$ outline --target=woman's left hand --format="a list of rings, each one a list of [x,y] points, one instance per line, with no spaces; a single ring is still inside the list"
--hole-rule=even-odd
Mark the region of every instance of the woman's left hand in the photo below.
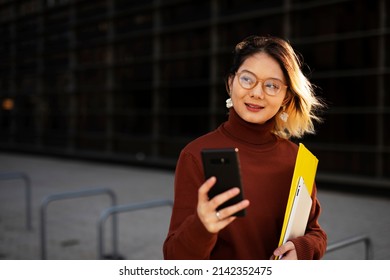
[[[281,259],[286,260],[296,260],[298,259],[294,243],[290,241],[289,241],[284,244],[276,249],[270,259],[275,259],[273,258],[281,256],[280,260]]]

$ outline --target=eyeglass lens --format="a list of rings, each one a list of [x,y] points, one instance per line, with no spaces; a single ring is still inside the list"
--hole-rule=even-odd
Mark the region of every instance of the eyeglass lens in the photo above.
[[[283,84],[279,81],[275,79],[258,80],[257,77],[252,74],[248,72],[242,72],[238,74],[238,80],[241,86],[246,89],[251,89],[253,88],[260,82],[265,93],[269,95],[274,95],[278,94],[283,86]]]

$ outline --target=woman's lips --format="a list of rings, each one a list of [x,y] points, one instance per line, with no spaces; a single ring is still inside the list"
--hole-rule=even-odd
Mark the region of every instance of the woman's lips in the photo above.
[[[248,103],[245,103],[246,106],[249,111],[254,112],[258,112],[262,110],[263,109],[265,108],[262,106],[257,105]]]

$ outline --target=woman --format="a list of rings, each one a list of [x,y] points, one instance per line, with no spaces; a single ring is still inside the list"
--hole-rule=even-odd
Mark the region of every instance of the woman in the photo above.
[[[320,259],[326,251],[327,237],[318,222],[321,208],[316,196],[317,190],[313,187],[312,195],[313,203],[305,235],[291,240],[277,248],[283,222],[298,146],[289,140],[291,136],[299,138],[306,133],[314,133],[313,120],[320,120],[314,113],[324,105],[314,94],[313,88],[300,69],[300,61],[289,43],[279,38],[252,36],[237,44],[235,48],[232,66],[226,78],[226,87],[230,97],[226,102],[229,112],[228,120],[213,131],[191,142],[182,150],[177,165],[175,177],[175,198],[169,231],[163,247],[165,259],[271,259],[278,255],[283,259]],[[205,181],[200,153],[205,148],[236,147],[239,151],[242,179],[246,199],[232,206],[216,211],[219,205],[238,194],[238,188],[231,189],[209,200],[207,193],[217,181],[213,176]],[[246,217],[231,216],[236,212],[246,208]]]

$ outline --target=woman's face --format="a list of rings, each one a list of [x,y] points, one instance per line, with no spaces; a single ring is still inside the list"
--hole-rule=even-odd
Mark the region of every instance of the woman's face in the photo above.
[[[274,117],[281,107],[286,94],[286,89],[284,86],[277,95],[271,96],[265,93],[262,86],[264,84],[260,81],[253,89],[246,89],[241,86],[238,80],[238,76],[237,74],[230,79],[231,98],[233,103],[233,107],[239,116],[246,121],[251,123],[262,124]],[[270,78],[278,80],[282,82],[282,84],[286,85],[286,80],[283,74],[282,70],[277,61],[266,53],[257,53],[247,58],[240,67],[237,72],[238,73],[245,71],[255,76],[259,80],[263,81]]]

